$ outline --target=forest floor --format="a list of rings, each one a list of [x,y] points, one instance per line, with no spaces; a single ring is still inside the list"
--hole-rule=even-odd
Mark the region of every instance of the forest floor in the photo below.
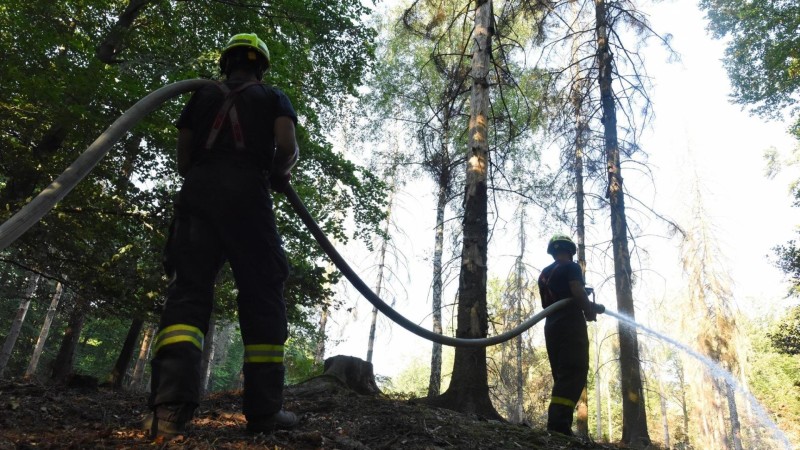
[[[344,450],[389,449],[614,449],[619,447],[554,434],[524,426],[485,420],[472,416],[432,407],[413,401],[361,395],[345,389],[306,389],[299,385],[286,388],[285,408],[299,414],[301,421],[296,430],[278,431],[271,435],[250,435],[245,432],[239,392],[214,393],[202,402],[185,436],[169,441],[151,441],[139,427],[146,412],[146,395],[96,387],[75,389],[38,384],[2,381],[0,385],[0,450],[21,449],[154,449],[257,449],[339,449]]]

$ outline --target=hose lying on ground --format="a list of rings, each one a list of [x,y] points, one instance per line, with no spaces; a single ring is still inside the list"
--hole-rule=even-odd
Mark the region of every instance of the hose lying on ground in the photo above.
[[[213,81],[202,79],[192,79],[169,84],[149,94],[126,111],[93,142],[65,171],[23,208],[0,226],[0,250],[5,249],[44,216],[80,182],[99,162],[116,142],[140,120],[172,97],[188,92],[196,90],[205,85],[217,83]],[[363,296],[379,310],[392,320],[409,331],[421,337],[444,345],[466,347],[480,347],[494,345],[504,342],[522,333],[550,314],[566,306],[572,300],[569,298],[560,300],[531,317],[512,330],[489,338],[457,338],[441,335],[421,327],[401,315],[378,297],[358,276],[335,249],[311,216],[294,190],[289,186],[287,190],[287,197],[296,212],[326,253],[345,276]]]
[[[404,317],[387,304],[364,283],[338,252],[319,227],[310,214],[290,184],[286,190],[287,198],[293,208],[325,252],[331,259],[339,270],[364,297],[380,311],[396,323],[412,333],[431,341],[450,346],[461,347],[481,347],[499,344],[508,340],[520,334],[534,325],[550,314],[568,305],[573,300],[570,298],[562,299],[549,306],[531,317],[515,328],[504,333],[487,338],[456,338],[442,335],[423,328]]]

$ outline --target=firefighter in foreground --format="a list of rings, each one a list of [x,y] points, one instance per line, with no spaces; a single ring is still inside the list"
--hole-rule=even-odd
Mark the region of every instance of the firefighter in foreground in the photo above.
[[[175,213],[165,254],[165,268],[169,277],[168,295],[153,348],[151,396],[149,402],[152,412],[144,422],[152,437],[171,438],[183,433],[199,402],[203,343],[212,310],[215,281],[225,261],[230,263],[238,291],[237,303],[244,349],[244,377],[243,410],[249,432],[271,432],[276,428],[291,428],[298,424],[298,416],[282,409],[284,377],[284,346],[288,333],[285,301],[282,293],[288,274],[288,264],[276,226],[270,191],[284,191],[299,154],[295,133],[297,117],[290,100],[279,90],[260,82],[270,63],[268,47],[254,34],[239,34],[232,37],[222,51],[219,63],[225,82],[199,89],[186,104],[178,121],[178,170],[184,181],[175,205]]]
[[[572,258],[576,252],[576,246],[570,237],[562,234],[556,234],[550,240],[546,252],[553,257],[554,263],[545,268],[539,276],[538,283],[544,309],[559,300],[570,297],[574,300],[565,307],[549,315],[546,319],[544,330],[548,357],[554,382],[548,412],[547,430],[567,435],[572,435],[573,412],[587,381],[587,375],[589,367],[589,345],[586,321],[596,321],[596,315],[605,312],[605,306],[589,301],[581,268]]]

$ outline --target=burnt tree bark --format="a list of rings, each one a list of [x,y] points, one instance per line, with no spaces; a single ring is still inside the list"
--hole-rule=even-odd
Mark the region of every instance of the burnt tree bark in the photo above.
[[[595,0],[595,6],[597,47],[598,81],[600,90],[608,180],[607,196],[610,204],[610,208],[617,305],[619,312],[633,319],[635,315],[632,288],[632,272],[628,243],[623,184],[621,173],[615,101],[612,85],[613,69],[613,60],[608,41],[608,17],[605,0]],[[638,337],[635,327],[619,322],[620,362],[623,425],[622,442],[637,447],[649,445],[650,439],[648,434],[644,392],[642,382],[639,354]]]
[[[493,4],[491,0],[476,0],[475,25],[472,38],[473,42],[472,69],[471,76],[473,80],[470,105],[469,138],[469,150],[467,154],[466,181],[464,202],[463,235],[456,336],[460,338],[482,338],[488,335],[488,314],[486,300],[488,230],[487,211],[488,128],[490,55],[494,29]],[[458,411],[477,414],[486,418],[501,419],[494,407],[489,394],[485,347],[476,348],[456,347],[453,374],[449,388],[442,395],[427,399],[430,404]]]

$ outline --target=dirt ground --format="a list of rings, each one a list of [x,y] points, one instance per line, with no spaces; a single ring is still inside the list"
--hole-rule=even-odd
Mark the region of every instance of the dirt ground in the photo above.
[[[290,431],[278,431],[271,435],[249,435],[244,430],[244,417],[240,414],[241,401],[237,392],[216,393],[202,402],[186,435],[170,441],[150,441],[138,426],[146,412],[146,395],[101,388],[73,389],[37,384],[2,381],[0,385],[0,450],[21,449],[245,449],[339,449],[343,450],[386,449],[607,449],[619,448],[561,436],[523,426],[484,420],[444,409],[432,408],[418,402],[360,395],[327,382],[307,383],[286,388],[285,408],[300,414],[300,427]]]

